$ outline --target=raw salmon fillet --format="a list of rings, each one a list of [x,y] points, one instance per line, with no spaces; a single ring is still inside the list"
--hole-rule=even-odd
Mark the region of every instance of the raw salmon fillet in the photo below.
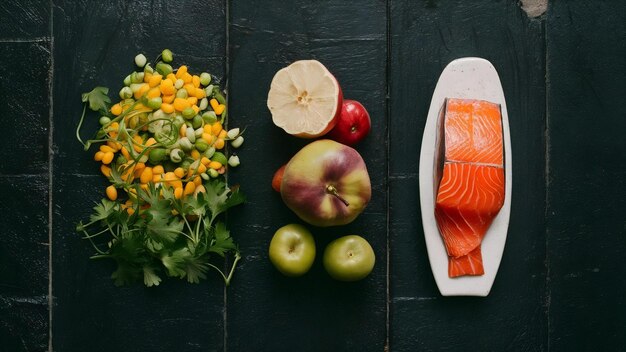
[[[484,274],[480,247],[483,237],[504,203],[505,185],[502,125],[499,105],[485,101],[461,99],[447,99],[443,114],[443,152],[441,178],[437,191],[435,207],[435,217],[449,257],[449,277]]]

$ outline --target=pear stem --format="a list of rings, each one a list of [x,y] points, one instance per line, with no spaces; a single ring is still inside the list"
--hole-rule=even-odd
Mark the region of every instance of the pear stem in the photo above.
[[[343,198],[339,195],[337,189],[332,185],[328,185],[326,188],[326,192],[338,198],[345,206],[349,206],[350,204]]]

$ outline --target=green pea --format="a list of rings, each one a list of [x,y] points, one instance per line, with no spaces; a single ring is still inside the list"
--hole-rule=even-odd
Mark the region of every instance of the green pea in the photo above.
[[[220,152],[215,152],[212,157],[211,159],[214,161],[220,162],[223,165],[227,164],[228,160],[224,154]]]
[[[131,75],[129,75],[125,77],[123,82],[125,86],[129,86],[131,83]]]
[[[194,129],[197,129],[202,126],[203,120],[201,116],[199,115],[195,115],[192,120],[192,124]]]
[[[217,178],[219,175],[218,171],[214,169],[210,169],[206,172],[208,172],[209,176],[213,178]]]
[[[193,108],[189,107],[187,108],[185,108],[182,112],[182,116],[186,119],[192,119],[196,114],[196,113]]]
[[[105,116],[101,116],[99,120],[99,122],[101,125],[105,125],[110,123],[111,121],[111,119],[109,117]]]
[[[187,159],[183,161],[180,165],[180,167],[184,169],[184,170],[188,170],[192,162],[191,160]]]
[[[157,164],[161,162],[166,158],[167,154],[166,150],[163,148],[155,148],[150,151],[149,155],[149,159],[152,164]]]
[[[144,73],[150,73],[150,74],[154,73],[154,69],[151,67],[149,63],[144,67]]]
[[[168,63],[173,61],[173,55],[172,51],[168,49],[164,49],[161,54],[161,57],[164,62]]]
[[[152,109],[158,109],[161,107],[162,103],[162,98],[160,97],[155,97],[150,99],[149,99],[147,103],[148,107],[149,107]]]
[[[208,111],[202,114],[202,118],[206,124],[212,124],[216,122],[217,121],[217,117],[214,111]]]
[[[188,98],[188,93],[186,89],[182,88],[176,92],[176,98],[181,98],[185,99]]]
[[[159,62],[158,64],[157,62],[156,68],[157,72],[163,76],[167,76],[169,74],[173,72],[173,70],[172,66],[164,62]]]
[[[205,72],[202,72],[200,76],[200,83],[204,86],[206,86],[210,84],[212,78],[210,74]]]
[[[120,90],[119,95],[121,99],[128,99],[132,97],[133,96],[133,92],[131,88],[127,86],[125,86]]]
[[[196,149],[200,152],[205,152],[209,147],[208,143],[203,139],[197,139],[195,145]]]

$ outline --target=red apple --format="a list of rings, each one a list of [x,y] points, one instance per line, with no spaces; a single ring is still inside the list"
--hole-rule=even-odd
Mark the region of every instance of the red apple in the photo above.
[[[272,187],[276,192],[280,192],[280,189],[284,172],[285,170],[286,164],[285,164],[276,171],[272,179]]]
[[[344,225],[353,221],[366,207],[371,197],[371,185],[365,162],[357,151],[351,147],[328,139],[313,141],[301,149],[288,163],[284,172],[281,185],[281,196],[286,205],[303,220],[313,225],[322,227]]]
[[[340,116],[337,123],[327,136],[329,138],[344,144],[351,145],[355,145],[368,135],[371,128],[371,120],[369,114],[362,104],[354,100],[347,100],[346,98],[343,102]]]

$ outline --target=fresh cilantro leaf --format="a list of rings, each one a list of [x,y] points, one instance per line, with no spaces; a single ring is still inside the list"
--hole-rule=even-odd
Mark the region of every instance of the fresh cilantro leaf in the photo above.
[[[141,275],[141,268],[126,262],[118,262],[118,266],[116,270],[112,273],[111,278],[113,279],[116,286],[121,286],[130,284],[138,280]]]
[[[111,101],[107,94],[109,90],[107,87],[95,87],[92,91],[82,94],[82,102],[88,102],[91,110],[96,111],[107,111],[107,108]]]
[[[184,278],[187,273],[186,270],[186,261],[191,255],[187,248],[183,248],[170,253],[165,255],[161,257],[161,261],[167,270],[169,276]]]
[[[231,250],[236,250],[236,245],[235,245],[232,237],[230,237],[230,233],[227,229],[225,224],[219,221],[214,228],[214,236],[211,245],[207,251],[212,252],[224,257],[225,253]]]
[[[143,266],[143,274],[144,284],[148,287],[157,286],[161,283],[161,278],[155,273],[156,269],[151,265],[147,265],[149,264]]]
[[[199,283],[200,279],[205,279],[207,275],[205,275],[208,270],[208,267],[205,259],[201,258],[194,258],[186,261],[186,265],[185,269],[188,282],[193,283]]]
[[[231,207],[245,202],[245,198],[236,188],[233,192],[221,181],[213,181],[215,182],[208,183],[205,188],[206,190],[205,195],[208,206],[211,212],[212,217],[214,220],[217,216]]]
[[[165,200],[161,200],[151,205],[149,208],[145,210],[146,220],[146,227],[148,234],[154,239],[170,243],[176,240],[183,229],[184,223],[180,220],[174,217],[171,212],[171,208],[169,206],[169,202]]]
[[[116,203],[107,199],[104,199],[92,209],[96,212],[90,216],[90,220],[92,223],[95,222],[107,219],[110,215],[114,213],[116,209]]]

